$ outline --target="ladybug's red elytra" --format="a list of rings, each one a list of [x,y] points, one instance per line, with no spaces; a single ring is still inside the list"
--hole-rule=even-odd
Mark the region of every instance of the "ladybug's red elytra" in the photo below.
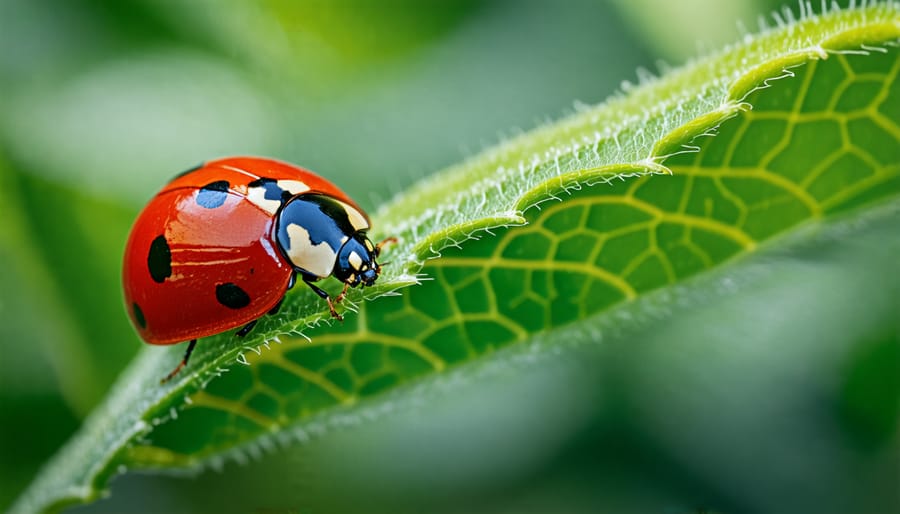
[[[333,318],[342,319],[335,309],[349,287],[373,285],[382,269],[376,261],[384,244],[397,241],[391,237],[376,245],[367,238],[371,220],[354,201],[332,183],[307,170],[281,161],[255,157],[231,157],[208,162],[174,177],[147,205],[134,223],[124,253],[123,282],[126,307],[139,335],[149,344],[164,345],[190,341],[183,360],[163,381],[169,380],[186,365],[197,339],[240,327],[237,336],[245,336],[263,314],[275,312],[298,277],[327,302]],[[344,290],[335,299],[313,283],[332,275],[344,283]]]

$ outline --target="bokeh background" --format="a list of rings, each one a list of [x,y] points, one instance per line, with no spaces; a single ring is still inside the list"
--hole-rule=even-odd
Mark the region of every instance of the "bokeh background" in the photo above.
[[[142,206],[170,176],[211,157],[240,154],[267,155],[299,163],[329,177],[371,211],[415,180],[504,140],[616,93],[624,80],[637,81],[638,69],[657,70],[661,61],[674,65],[739,38],[741,24],[755,30],[757,17],[781,5],[770,0],[664,2],[657,0],[468,0],[306,1],[1,0],[0,17],[0,418],[0,506],[8,506],[46,460],[76,429],[141,345],[121,308],[120,259],[129,224]],[[685,474],[676,455],[650,459],[656,474],[614,474],[605,484],[612,502],[601,506],[578,486],[597,478],[580,470],[577,450],[552,455],[572,471],[547,477],[537,474],[534,455],[507,464],[519,474],[470,462],[452,472],[489,483],[493,473],[523,487],[523,476],[553,486],[528,505],[555,505],[556,497],[574,498],[571,511],[617,506],[672,505],[670,512],[688,512],[693,498],[706,498],[710,504],[739,505],[725,488],[711,494],[704,473]],[[120,512],[130,504],[174,512],[228,507],[240,512],[291,512],[296,499],[279,497],[267,468],[296,474],[291,479],[339,495],[309,464],[310,458],[227,470],[228,478],[203,476],[199,480],[128,478],[117,481],[113,500],[93,506],[94,511]],[[370,430],[368,438],[331,441],[327,444],[392,448],[383,434],[415,435],[401,419]],[[619,468],[639,467],[642,441],[593,448]],[[208,491],[238,485],[272,498],[271,503],[217,504]],[[565,364],[556,372],[508,392],[511,402],[531,397],[572,374]],[[892,335],[874,334],[872,346],[857,357],[876,366],[897,357],[892,347],[877,343]],[[608,431],[605,441],[619,441],[628,428],[585,424],[582,437]],[[459,420],[478,406],[447,406],[446,419]],[[478,504],[485,510],[519,509],[492,497]],[[510,413],[508,423],[540,427],[547,417],[520,419]],[[410,484],[414,502],[424,499],[427,486]],[[392,479],[409,481],[417,474],[397,471]],[[688,437],[678,444],[696,450],[699,442]],[[433,480],[451,482],[460,477],[436,475]],[[478,497],[483,491],[474,485],[465,490]],[[347,471],[337,464],[330,477]]]

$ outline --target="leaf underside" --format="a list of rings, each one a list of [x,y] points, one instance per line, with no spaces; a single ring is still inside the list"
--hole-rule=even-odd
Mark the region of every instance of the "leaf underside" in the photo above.
[[[125,373],[109,397],[13,508],[13,512],[43,511],[97,498],[112,474],[130,468],[183,468],[205,465],[306,438],[323,416],[339,416],[400,386],[601,313],[744,256],[798,228],[839,215],[848,216],[900,196],[900,51],[895,45],[900,33],[900,9],[893,3],[809,17],[789,28],[782,27],[627,92],[624,96],[525,135],[416,186],[373,216],[378,235],[396,235],[402,243],[389,250],[392,264],[377,287],[351,295],[345,323],[330,323],[323,305],[307,291],[292,292],[281,314],[262,321],[255,335],[238,347],[230,333],[201,341],[189,370],[164,388],[156,384],[180,357],[181,348],[146,348]]]

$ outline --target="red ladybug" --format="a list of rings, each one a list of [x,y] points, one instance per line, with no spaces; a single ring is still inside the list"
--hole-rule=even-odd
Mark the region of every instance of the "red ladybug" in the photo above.
[[[276,160],[250,157],[234,157],[207,162],[174,178],[152,199],[136,219],[125,249],[123,272],[124,293],[127,310],[140,336],[148,343],[162,345],[191,341],[181,363],[163,381],[172,378],[188,361],[197,339],[243,326],[236,334],[244,337],[262,315],[275,312],[298,276],[326,301],[333,317],[342,319],[333,306],[342,300],[348,287],[373,285],[381,270],[376,260],[384,243],[395,241],[392,237],[375,246],[366,236],[371,221],[356,203],[333,184],[308,170]],[[336,299],[312,283],[332,275],[346,284]]]

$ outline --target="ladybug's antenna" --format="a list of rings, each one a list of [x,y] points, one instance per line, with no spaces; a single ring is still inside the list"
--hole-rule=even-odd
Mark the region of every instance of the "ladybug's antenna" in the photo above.
[[[379,254],[380,255],[382,247],[388,244],[396,244],[399,240],[395,237],[389,237],[379,242],[375,247],[375,253],[376,258]],[[381,265],[387,264],[386,262]]]
[[[381,271],[384,266],[391,264],[390,260],[389,262],[380,263],[375,266],[375,268],[376,276],[380,276]]]

